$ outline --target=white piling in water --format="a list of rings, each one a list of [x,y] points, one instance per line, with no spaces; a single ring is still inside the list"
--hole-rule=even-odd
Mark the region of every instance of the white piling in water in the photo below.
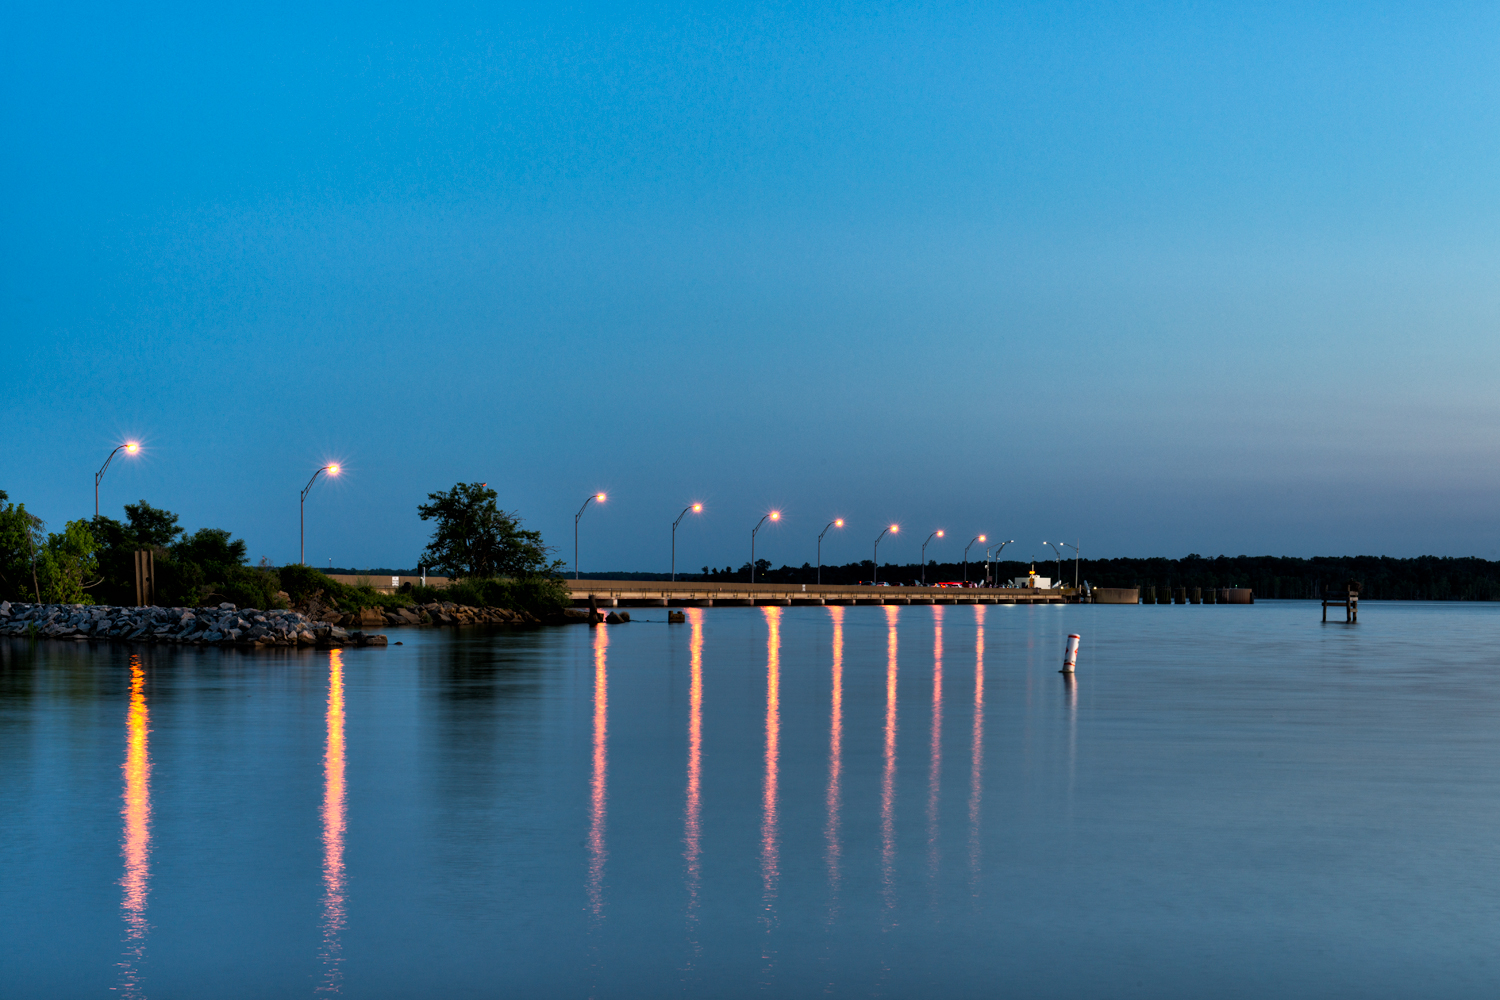
[[[1070,634],[1068,638],[1063,668],[1061,672],[1068,674],[1073,673],[1075,668],[1080,640],[1080,635],[1076,634]]]

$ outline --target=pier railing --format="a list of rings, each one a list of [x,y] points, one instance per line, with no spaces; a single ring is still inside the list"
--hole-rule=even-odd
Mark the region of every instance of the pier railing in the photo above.
[[[1076,599],[1073,589],[993,588],[966,588],[906,586],[865,586],[763,583],[669,582],[599,580],[567,580],[575,606],[589,606],[591,596],[599,607],[684,605],[713,606],[864,604],[1055,604]]]

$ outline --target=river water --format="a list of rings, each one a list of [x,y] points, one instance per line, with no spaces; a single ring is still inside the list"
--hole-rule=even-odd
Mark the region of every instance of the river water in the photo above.
[[[259,652],[0,640],[0,975],[13,997],[739,997],[1493,996],[1500,988],[1500,605],[1366,603],[1359,625],[1321,624],[1315,603],[1264,602],[1251,606],[691,608],[688,622],[522,630],[405,630],[388,649]],[[1058,673],[1068,633],[1083,635],[1076,682]]]

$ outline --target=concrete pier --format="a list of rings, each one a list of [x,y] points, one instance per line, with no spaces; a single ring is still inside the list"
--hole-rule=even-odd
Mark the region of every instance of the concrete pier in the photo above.
[[[588,606],[591,596],[599,607],[634,606],[660,606],[844,605],[967,604],[1060,604],[1070,599],[1062,591],[1019,588],[964,588],[869,586],[632,581],[624,580],[567,580],[575,606]]]

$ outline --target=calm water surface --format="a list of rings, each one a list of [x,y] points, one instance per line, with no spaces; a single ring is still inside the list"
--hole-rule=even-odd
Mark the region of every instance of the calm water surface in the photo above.
[[[516,631],[403,631],[390,649],[276,653],[0,642],[0,981],[13,997],[366,997],[945,996],[1495,996],[1500,980],[1500,606],[1367,604],[1359,626],[1321,625],[1316,605],[1264,602],[1251,607],[886,607],[689,610],[689,623]],[[1057,673],[1067,633],[1084,635],[1076,684]]]

